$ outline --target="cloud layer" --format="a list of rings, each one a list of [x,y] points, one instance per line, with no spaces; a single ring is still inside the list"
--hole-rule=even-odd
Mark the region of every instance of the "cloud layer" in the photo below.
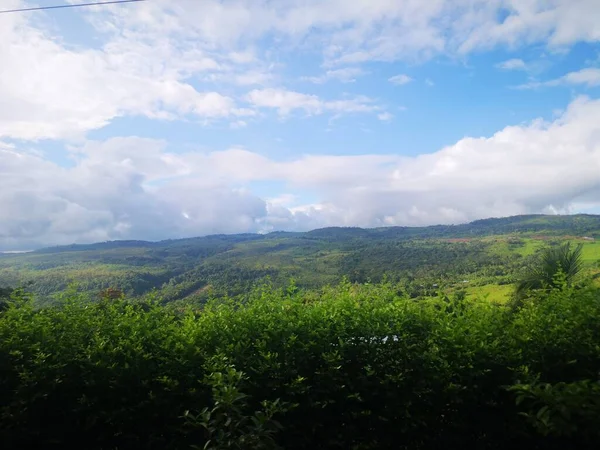
[[[543,44],[551,50],[567,48],[578,42],[596,42],[600,40],[600,11],[595,0],[550,0],[546,1],[482,0],[391,1],[387,0],[262,0],[249,2],[244,0],[154,0],[129,6],[94,7],[82,12],[94,34],[95,46],[83,47],[66,42],[41,14],[5,14],[0,17],[0,59],[5,70],[0,70],[0,138],[35,139],[65,139],[80,138],[122,116],[141,116],[153,119],[170,120],[185,118],[205,125],[222,120],[239,127],[248,116],[257,116],[256,105],[245,101],[256,97],[256,89],[290,90],[280,84],[278,62],[282,55],[297,49],[320,56],[324,73],[304,78],[317,84],[332,81],[351,82],[365,72],[360,63],[379,61],[421,61],[441,54],[452,58],[499,46],[512,49],[529,44]],[[360,107],[346,99],[306,99],[314,94],[299,92],[294,101],[300,100],[305,111],[327,111],[333,115],[348,111],[382,115],[381,108]],[[6,0],[3,6],[8,9],[25,5],[21,0]],[[278,113],[295,107],[276,105]],[[400,83],[409,79],[397,78]]]
[[[0,250],[17,250],[37,247],[42,245],[100,241],[110,239],[152,239],[173,238],[221,232],[263,232],[277,229],[302,230],[331,225],[388,226],[463,222],[485,217],[536,212],[568,212],[576,202],[598,207],[600,201],[600,101],[582,97],[575,100],[562,115],[552,122],[537,120],[527,125],[507,127],[488,138],[466,138],[434,153],[410,158],[391,155],[370,154],[357,156],[306,155],[286,162],[270,159],[250,150],[239,148],[210,152],[173,152],[165,142],[135,137],[114,138],[103,142],[91,141],[72,149],[73,167],[63,168],[39,156],[5,144],[0,147]],[[283,183],[286,189],[278,199],[264,199],[252,193],[252,183],[266,181]],[[308,191],[319,199],[314,205],[298,202]]]

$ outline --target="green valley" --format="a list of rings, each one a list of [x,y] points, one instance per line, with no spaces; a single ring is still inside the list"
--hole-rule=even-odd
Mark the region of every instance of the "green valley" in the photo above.
[[[220,235],[158,242],[120,241],[49,248],[23,254],[5,254],[0,256],[0,286],[14,287],[25,286],[43,303],[50,302],[73,283],[82,291],[95,295],[105,288],[116,288],[131,297],[155,296],[165,302],[181,301],[202,302],[211,297],[247,293],[253,285],[268,280],[276,286],[286,286],[292,278],[299,288],[314,289],[337,284],[344,278],[356,283],[379,282],[385,279],[400,284],[409,296],[416,298],[463,290],[470,296],[482,296],[501,302],[510,295],[510,287],[518,273],[532,261],[537,252],[549,245],[564,241],[581,242],[586,269],[593,276],[600,272],[600,216],[587,215],[565,216],[547,216],[535,215],[482,220],[463,225],[414,228],[400,227],[373,229],[347,228],[328,228],[302,233],[276,232],[264,235]]]

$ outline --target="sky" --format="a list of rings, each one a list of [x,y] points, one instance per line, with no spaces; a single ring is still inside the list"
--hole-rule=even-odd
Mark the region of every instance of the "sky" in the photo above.
[[[28,250],[46,246],[124,239],[160,240],[223,233],[301,231],[330,226],[381,227],[463,223],[482,218],[534,213],[559,214],[600,213],[600,6],[599,0],[151,0],[136,3],[0,15],[0,251]],[[1,0],[0,9],[65,4],[60,0]]]

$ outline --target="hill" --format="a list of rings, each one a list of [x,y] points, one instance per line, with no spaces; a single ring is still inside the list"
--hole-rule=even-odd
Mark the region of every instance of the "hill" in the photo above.
[[[434,294],[438,291],[462,289],[469,293],[501,299],[515,275],[527,264],[538,249],[555,241],[574,240],[584,244],[584,256],[589,271],[597,272],[600,258],[600,216],[588,215],[554,216],[529,215],[480,220],[464,225],[441,225],[426,227],[394,227],[369,229],[332,227],[302,233],[276,232],[264,235],[254,234],[220,235],[157,242],[135,241],[118,241],[47,248],[24,254],[0,254],[0,286],[26,286],[45,302],[66,289],[70,283],[76,282],[81,290],[94,293],[109,287],[120,289],[129,296],[140,297],[155,291],[165,302],[180,300],[202,301],[212,295],[235,295],[247,292],[252,285],[268,278],[276,285],[286,285],[292,277],[300,287],[315,288],[338,283],[344,276],[355,282],[378,282],[385,278],[402,283],[408,294],[414,297]]]

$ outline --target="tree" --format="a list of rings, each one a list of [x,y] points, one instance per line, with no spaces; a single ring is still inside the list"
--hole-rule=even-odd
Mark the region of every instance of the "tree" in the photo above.
[[[555,288],[557,283],[556,279],[558,274],[562,274],[567,285],[571,285],[583,268],[582,251],[583,246],[580,244],[574,248],[570,247],[572,243],[568,242],[559,246],[545,249],[540,256],[537,262],[528,268],[526,270],[521,278],[517,283],[515,291],[517,298],[523,298],[529,291],[545,288]]]

